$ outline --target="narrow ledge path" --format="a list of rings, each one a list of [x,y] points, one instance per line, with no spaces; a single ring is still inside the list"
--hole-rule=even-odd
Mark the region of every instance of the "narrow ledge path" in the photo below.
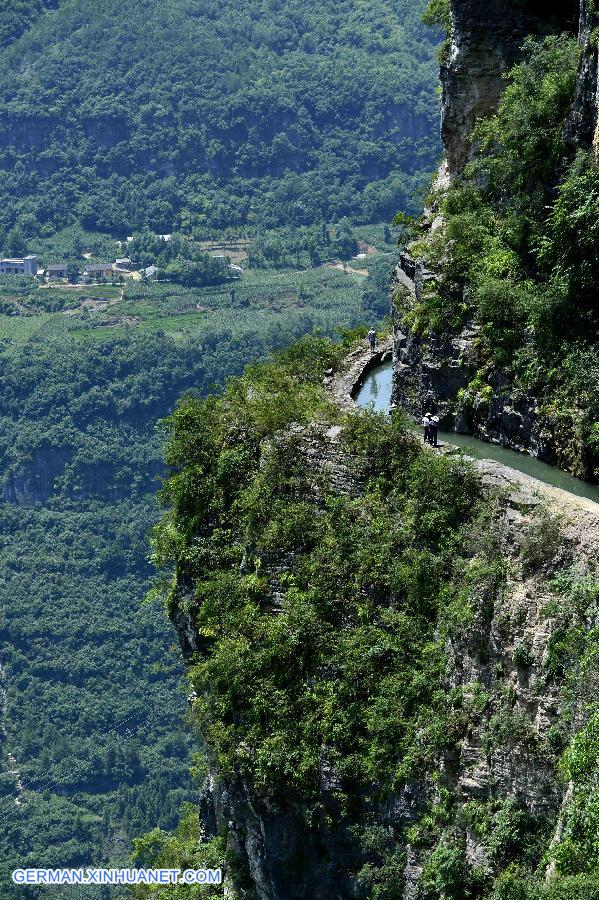
[[[544,503],[554,513],[566,520],[569,528],[574,530],[579,541],[599,557],[599,504],[591,499],[570,493],[562,488],[548,484],[509,466],[491,459],[475,459],[464,454],[481,474],[483,483],[487,489],[506,491],[510,496],[510,504],[515,508],[533,508]],[[325,379],[325,384],[332,394],[334,400],[343,411],[351,411],[359,408],[354,398],[368,373],[378,365],[392,357],[393,342],[390,336],[377,344],[374,354],[365,342],[348,355],[339,372]],[[454,454],[460,450],[444,442],[440,447],[441,452]],[[426,446],[427,452],[438,452]]]
[[[361,386],[365,377],[371,370],[385,361],[392,358],[393,348],[393,338],[389,337],[379,342],[373,352],[365,341],[359,347],[347,356],[339,371],[334,375],[325,379],[325,384],[330,390],[337,405],[345,411],[357,410],[358,406],[355,400],[354,396]]]

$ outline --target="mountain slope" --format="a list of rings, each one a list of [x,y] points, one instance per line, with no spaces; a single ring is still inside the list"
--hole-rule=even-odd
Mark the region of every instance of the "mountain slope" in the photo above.
[[[399,206],[412,207],[414,189],[422,185],[437,156],[437,120],[434,93],[434,36],[420,22],[423,3],[381,1],[371,4],[254,0],[205,3],[198,0],[169,0],[162,2],[69,0],[38,18],[31,28],[0,55],[0,99],[4,112],[0,133],[0,171],[3,177],[1,226],[6,234],[16,223],[27,236],[79,221],[86,228],[123,234],[146,225],[159,232],[181,228],[202,233],[208,228],[334,221],[345,215],[364,221],[388,220]]]
[[[388,220],[398,206],[412,207],[414,190],[426,182],[437,155],[434,41],[418,22],[424,2],[326,3],[195,0],[21,2],[0,4],[0,250],[4,253],[38,252],[44,262],[68,258],[82,265],[84,251],[113,260],[117,238],[148,225],[162,234],[177,228],[195,239],[220,229],[253,232],[286,225],[254,242],[253,257],[262,268],[219,290],[144,283],[76,289],[40,288],[23,278],[4,279],[0,287],[0,574],[7,602],[1,623],[0,822],[6,826],[0,845],[0,897],[37,897],[39,889],[13,886],[6,874],[18,864],[116,864],[128,856],[132,834],[174,824],[174,810],[189,794],[189,740],[179,715],[185,702],[169,649],[168,625],[154,605],[138,609],[148,583],[142,536],[156,518],[152,498],[162,459],[156,423],[185,391],[207,392],[246,365],[312,330],[355,325],[363,315],[360,299],[363,276],[320,266],[336,257],[335,235],[351,235],[351,222],[330,230],[320,223]],[[363,242],[376,245],[381,225],[364,230]],[[302,223],[316,223],[310,234],[293,234]],[[388,228],[380,249],[393,249]],[[284,253],[268,252],[278,239]]]
[[[250,367],[220,398],[180,403],[171,418],[167,459],[172,473],[162,497],[168,509],[155,533],[158,562],[173,571],[165,589],[193,688],[192,713],[202,735],[206,774],[198,819],[188,815],[175,836],[156,830],[137,845],[143,864],[178,865],[221,861],[227,886],[208,895],[252,900],[555,900],[595,900],[599,894],[597,862],[597,630],[599,511],[557,501],[493,462],[476,469],[464,458],[423,450],[400,409],[387,415],[336,407],[331,373],[341,362],[338,348],[313,340],[296,345],[270,365]],[[361,353],[352,351],[337,385],[343,384]],[[181,898],[179,888],[166,888],[164,898]],[[137,897],[152,897],[150,889],[138,888]]]

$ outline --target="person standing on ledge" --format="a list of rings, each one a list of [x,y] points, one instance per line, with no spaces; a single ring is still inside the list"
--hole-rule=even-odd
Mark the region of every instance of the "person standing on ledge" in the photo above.
[[[424,443],[431,443],[431,418],[430,413],[426,412],[423,417],[421,421],[424,433]]]
[[[367,335],[370,347],[372,353],[374,353],[376,346],[376,334],[375,330],[371,328]]]
[[[433,447],[438,447],[438,436],[439,418],[436,414],[430,417],[430,424],[429,428],[430,442]]]

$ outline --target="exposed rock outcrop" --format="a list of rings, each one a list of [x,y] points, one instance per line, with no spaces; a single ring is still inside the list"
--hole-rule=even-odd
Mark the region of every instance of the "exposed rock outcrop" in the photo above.
[[[596,461],[571,427],[558,428],[544,416],[538,396],[530,389],[525,391],[514,385],[507,372],[499,367],[487,368],[481,358],[478,344],[480,333],[478,326],[471,320],[457,333],[423,336],[402,327],[392,304],[392,315],[396,320],[393,331],[394,357],[393,404],[406,408],[417,419],[428,409],[438,414],[443,429],[473,435],[480,439],[530,455],[582,478],[591,480],[594,476]],[[417,302],[421,297],[424,284],[436,278],[421,263],[403,252],[395,276],[395,282]]]
[[[492,597],[481,588],[468,625],[448,638],[446,648],[448,663],[446,690],[462,690],[471,709],[456,751],[440,761],[441,780],[435,785],[428,780],[403,784],[372,808],[372,820],[405,838],[406,829],[418,822],[430,805],[438,801],[438,790],[451,791],[459,809],[472,801],[489,804],[513,801],[534,820],[556,823],[568,789],[556,779],[552,740],[563,711],[562,679],[547,679],[547,657],[555,634],[561,623],[558,611],[551,612],[552,595],[545,585],[551,574],[566,563],[576,567],[581,574],[592,571],[599,552],[599,514],[572,505],[558,522],[555,511],[543,512],[543,501],[529,485],[515,485],[512,474],[501,466],[485,466],[485,477],[492,491],[499,485],[508,490],[497,509],[496,531],[503,555],[511,571],[505,589]],[[229,874],[228,897],[268,900],[347,900],[366,897],[354,876],[364,862],[335,800],[336,774],[324,768],[319,791],[323,818],[308,823],[303,804],[289,796],[284,803],[259,794],[241,778],[222,778],[212,771],[204,786],[200,808],[204,838],[226,834],[228,850],[238,862],[236,875]],[[407,844],[403,898],[418,897],[418,885],[427,851]],[[470,866],[491,866],[483,840],[469,824],[460,827]],[[180,638],[189,647],[189,619]],[[597,610],[589,612],[588,628],[596,624]],[[544,543],[542,550],[534,542],[538,534]],[[542,557],[527,562],[535,551]]]
[[[592,146],[596,156],[599,156],[599,119],[598,38],[599,14],[594,8],[593,0],[580,0],[579,41],[582,48],[582,58],[579,73],[576,96],[567,130],[567,137],[576,146],[588,149]]]
[[[396,324],[394,328],[394,366],[393,403],[406,408],[414,417],[420,417],[427,409],[439,415],[443,429],[473,434],[478,438],[501,444],[515,450],[528,452],[547,462],[554,462],[551,438],[537,412],[535,397],[529,395],[515,394],[507,377],[499,369],[491,374],[490,398],[483,394],[464,402],[464,393],[475,378],[479,367],[477,344],[479,329],[473,322],[456,334],[423,336],[411,332]],[[404,252],[395,279],[418,300],[425,282],[435,277]]]
[[[587,0],[575,0],[545,3],[532,0],[516,3],[511,0],[451,0],[451,34],[441,69],[442,93],[442,134],[450,175],[458,174],[468,160],[470,152],[470,136],[477,119],[493,114],[505,85],[504,74],[520,59],[522,44],[527,36],[567,31],[577,33],[580,26],[581,40],[585,42],[586,65],[581,72],[580,103],[573,131],[580,142],[589,145],[593,137],[596,118],[597,51],[588,42],[595,21]],[[591,105],[587,101],[589,93],[595,98],[595,114],[588,116]]]

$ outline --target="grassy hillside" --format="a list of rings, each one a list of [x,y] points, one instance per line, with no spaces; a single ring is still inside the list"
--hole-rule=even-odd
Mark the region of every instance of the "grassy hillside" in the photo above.
[[[346,214],[355,221],[388,221],[399,207],[414,208],[414,191],[425,185],[438,153],[435,36],[419,21],[425,2],[378,0],[372,3],[305,0],[221,0],[217,3],[188,0],[143,3],[138,0],[67,0],[42,13],[43,3],[29,3],[21,16],[9,17],[14,39],[0,54],[0,245],[15,225],[27,240],[77,222],[87,229],[124,235],[147,226],[160,233],[179,229],[201,235],[213,229],[336,221]]]

